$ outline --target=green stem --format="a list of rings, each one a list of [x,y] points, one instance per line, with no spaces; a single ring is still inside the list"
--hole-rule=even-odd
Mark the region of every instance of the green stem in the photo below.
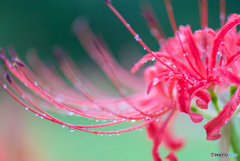
[[[206,119],[210,120],[215,117],[216,117],[216,114],[214,114],[211,112],[197,108],[196,106],[191,106],[191,112],[195,112],[200,114]]]
[[[230,143],[230,132],[229,134],[230,128],[230,122],[232,121],[230,121],[224,125],[221,130],[221,137],[219,141],[219,152],[222,153],[229,153]],[[220,157],[220,159],[219,157],[220,161],[230,161],[230,157]]]
[[[230,126],[230,132],[231,138],[230,136],[231,140],[230,138],[231,143],[234,153],[236,153],[239,155],[236,157],[237,161],[240,161],[240,141],[236,130],[232,121],[229,122]]]
[[[212,89],[210,90],[209,91],[211,98],[211,100],[215,108],[218,113],[220,112],[220,109],[218,105],[218,98],[216,92]]]

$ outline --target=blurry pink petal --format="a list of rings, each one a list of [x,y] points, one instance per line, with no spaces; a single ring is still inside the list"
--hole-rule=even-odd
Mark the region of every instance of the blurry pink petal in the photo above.
[[[172,161],[178,161],[178,160],[174,153],[172,151],[166,158],[167,160]]]
[[[163,140],[165,145],[170,149],[174,151],[178,150],[183,147],[184,143],[185,140],[183,138],[179,138],[175,136],[173,136],[172,129],[167,128],[165,131],[165,132]]]

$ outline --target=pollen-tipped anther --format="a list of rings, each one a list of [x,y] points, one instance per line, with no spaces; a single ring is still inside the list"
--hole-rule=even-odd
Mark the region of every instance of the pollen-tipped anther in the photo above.
[[[12,83],[12,79],[10,75],[6,72],[4,76],[9,83]]]
[[[10,55],[13,66],[18,65],[22,67],[26,66],[25,65],[19,58],[16,52],[12,46],[9,46],[8,49],[9,55]]]

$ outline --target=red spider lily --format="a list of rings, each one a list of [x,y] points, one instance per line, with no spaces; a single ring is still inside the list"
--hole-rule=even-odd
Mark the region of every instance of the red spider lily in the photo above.
[[[11,47],[7,50],[11,57],[11,61],[7,58],[2,48],[0,58],[4,61],[4,66],[11,74],[5,73],[5,77],[8,81],[1,78],[0,83],[7,92],[30,111],[41,117],[64,126],[68,126],[71,132],[75,129],[82,131],[98,134],[107,134],[111,135],[129,131],[146,126],[148,133],[148,137],[153,140],[153,145],[152,154],[155,161],[160,161],[161,159],[158,153],[158,148],[162,141],[171,151],[177,150],[183,146],[183,139],[173,137],[172,132],[172,123],[177,112],[178,111],[188,114],[193,122],[198,123],[203,120],[203,115],[198,112],[193,112],[191,105],[195,99],[196,106],[203,110],[207,110],[212,96],[212,103],[218,104],[214,100],[214,89],[221,88],[221,84],[234,85],[240,84],[240,79],[238,76],[238,60],[240,53],[239,49],[240,41],[240,35],[236,30],[236,25],[240,23],[240,16],[234,14],[230,16],[228,21],[225,25],[225,2],[221,0],[221,23],[222,27],[217,31],[207,27],[207,1],[202,1],[199,6],[201,14],[203,29],[192,33],[190,26],[180,26],[178,32],[171,5],[169,0],[165,0],[169,17],[175,36],[171,38],[165,39],[163,32],[153,13],[144,8],[143,14],[153,35],[161,45],[159,51],[154,52],[147,46],[115,8],[112,5],[110,0],[105,0],[106,4],[123,23],[126,27],[149,54],[147,54],[135,64],[131,71],[133,73],[147,61],[156,61],[153,66],[146,68],[144,72],[144,77],[145,81],[148,85],[146,93],[145,83],[142,79],[132,75],[118,64],[111,56],[111,52],[101,40],[93,34],[86,21],[78,19],[74,24],[74,30],[80,42],[90,56],[106,75],[111,82],[120,97],[115,97],[105,91],[103,91],[93,84],[77,69],[74,63],[60,47],[55,47],[54,53],[60,65],[61,70],[72,85],[66,83],[52,70],[46,67],[36,55],[32,55],[30,63],[35,72],[19,59],[15,51]],[[206,129],[208,140],[215,140],[221,137],[219,130],[232,116],[240,102],[239,96],[240,88],[238,87],[235,93],[218,114],[203,127]],[[98,120],[107,120],[110,122],[94,125],[80,125],[68,123],[52,115],[37,103],[42,100],[44,100],[55,107],[69,112],[70,115],[74,114]],[[96,129],[124,123],[128,120],[139,123],[134,126],[119,130],[107,131],[103,131]],[[178,160],[172,151],[166,158],[172,161]],[[37,102],[33,101],[27,94],[30,91],[38,96],[31,95]],[[127,93],[125,88],[134,93],[134,94]],[[33,64],[38,64],[39,69]],[[21,87],[20,83],[26,85]],[[53,107],[52,111],[57,111]],[[159,117],[163,115],[167,117]]]

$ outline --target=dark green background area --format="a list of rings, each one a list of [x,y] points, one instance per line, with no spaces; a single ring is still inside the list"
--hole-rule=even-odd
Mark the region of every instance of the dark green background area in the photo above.
[[[55,1],[51,0],[45,1],[5,1],[0,1],[0,36],[1,34],[0,41],[1,46],[5,47],[10,44],[14,46],[20,55],[24,56],[27,50],[31,47],[35,47],[44,58],[48,58],[53,45],[58,44],[70,51],[76,58],[84,57],[81,55],[85,55],[82,51],[72,31],[71,26],[73,22],[78,16],[85,17],[89,20],[90,25],[94,32],[103,36],[107,43],[116,55],[117,55],[126,44],[131,44],[135,48],[142,48],[135,41],[127,30],[105,4],[102,0],[93,0],[89,1],[85,0],[75,0],[67,1],[61,0]],[[142,1],[132,0],[130,1],[113,1],[114,5],[126,19],[141,37],[153,50],[157,50],[159,46],[152,37],[142,17],[139,5],[150,1]],[[174,0],[172,3],[176,21],[178,26],[183,25],[190,24],[193,31],[201,28],[200,25],[197,1],[181,0]],[[152,0],[151,2],[164,30],[169,37],[173,35],[164,4],[162,0]],[[208,13],[209,11],[209,26],[215,29],[219,27],[219,2],[216,0],[211,0],[209,3]],[[239,0],[229,0],[226,2],[227,10],[227,14],[234,13],[238,13],[240,4]]]
[[[52,47],[56,44],[61,46],[70,53],[77,63],[90,60],[87,55],[79,44],[71,28],[73,22],[79,16],[87,18],[93,31],[97,34],[102,35],[118,60],[125,64],[120,55],[124,52],[128,60],[130,56],[135,61],[139,60],[134,57],[134,53],[138,52],[142,55],[146,53],[106,5],[103,0],[65,0],[31,1],[29,0],[23,1],[4,0],[0,2],[0,46],[5,48],[9,45],[13,45],[20,56],[24,59],[27,51],[31,48],[35,48],[38,52],[41,58],[47,62],[57,63],[51,53]],[[26,138],[33,143],[36,148],[40,149],[42,156],[46,156],[46,160],[57,161],[129,161],[139,160],[142,161],[151,160],[151,141],[147,140],[145,129],[141,132],[137,131],[125,133],[118,136],[100,136],[76,131],[71,134],[67,128],[62,129],[60,125],[54,124],[36,117],[36,116],[28,111],[26,112],[23,107],[21,116],[24,121],[17,126],[21,126]],[[176,126],[176,132],[185,137],[187,141],[185,148],[176,154],[181,160],[193,160],[197,161],[208,160],[214,161],[217,158],[210,158],[210,152],[218,152],[218,142],[206,141],[203,126],[206,122],[199,124],[193,124],[187,115],[181,114],[178,119]],[[151,35],[141,14],[139,4],[150,1],[126,0],[113,0],[113,4],[152,50],[158,50],[159,45]],[[172,4],[176,20],[177,25],[183,25],[190,24],[193,31],[201,28],[200,24],[197,0],[172,0]],[[152,4],[164,30],[169,37],[173,35],[166,11],[163,0],[151,0]],[[219,2],[216,0],[210,0],[208,8],[209,18],[209,27],[216,29],[220,27],[219,14]],[[240,0],[226,0],[227,14],[240,12]],[[22,107],[1,91],[1,102],[3,98],[9,98],[8,102],[14,102],[14,107],[8,107],[12,109]],[[1,120],[0,132],[4,133],[6,124]],[[0,106],[1,112],[7,111],[5,106]],[[167,152],[160,148],[160,153],[166,156]],[[8,112],[9,118],[12,112]]]

